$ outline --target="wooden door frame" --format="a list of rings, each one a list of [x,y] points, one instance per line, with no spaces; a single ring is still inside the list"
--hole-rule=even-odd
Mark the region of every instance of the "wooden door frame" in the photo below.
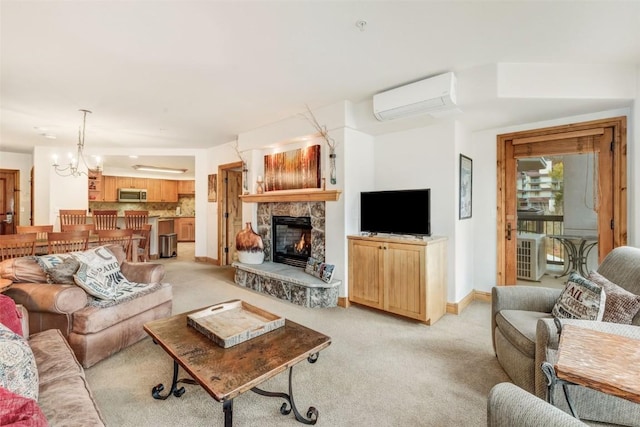
[[[218,260],[217,265],[223,266],[224,265],[228,265],[226,261],[223,257],[225,257],[225,252],[224,252],[227,229],[226,224],[227,220],[224,216],[224,209],[227,205],[227,195],[226,191],[222,191],[225,185],[223,177],[224,173],[229,170],[242,169],[243,163],[242,161],[235,162],[221,165],[218,166],[217,194],[218,196]]]
[[[510,133],[497,136],[497,272],[496,283],[499,285],[516,284],[507,282],[507,262],[511,258],[505,236],[507,228],[510,224],[513,234],[517,229],[517,218],[507,218],[506,203],[516,203],[516,195],[508,191],[507,180],[511,179],[515,182],[515,171],[511,162],[507,161],[513,156],[513,145],[509,142],[515,139],[522,140],[526,138],[531,142],[540,142],[568,138],[573,135],[578,135],[582,132],[587,133],[597,128],[613,128],[613,189],[613,248],[627,244],[627,138],[626,116],[611,118],[537,129]]]

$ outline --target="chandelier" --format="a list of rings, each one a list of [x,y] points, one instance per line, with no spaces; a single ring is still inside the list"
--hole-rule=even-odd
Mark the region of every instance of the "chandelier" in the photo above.
[[[85,132],[87,113],[92,113],[91,111],[84,109],[80,109],[79,111],[83,112],[83,121],[82,126],[79,130],[79,135],[77,147],[77,152],[75,157],[69,152],[69,160],[68,164],[62,165],[58,163],[58,155],[53,155],[53,167],[56,173],[60,176],[67,177],[69,176],[78,177],[82,175],[88,176],[88,172],[97,173],[101,170],[99,157],[96,158],[96,168],[90,168],[84,156]]]

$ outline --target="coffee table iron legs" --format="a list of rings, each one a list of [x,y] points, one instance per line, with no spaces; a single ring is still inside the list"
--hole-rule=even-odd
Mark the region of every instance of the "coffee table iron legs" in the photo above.
[[[163,384],[159,384],[152,388],[152,395],[154,399],[164,400],[173,395],[176,397],[181,397],[185,391],[184,387],[177,388],[178,383],[196,384],[198,383],[191,379],[182,379],[178,380],[178,373],[179,367],[178,363],[174,360],[174,368],[172,382],[169,392],[165,395],[160,394],[165,388]]]
[[[293,365],[289,369],[289,378],[288,383],[289,393],[271,392],[263,390],[257,387],[250,389],[255,393],[263,396],[272,397],[278,397],[287,400],[282,405],[280,409],[281,414],[288,415],[293,411],[295,417],[298,422],[309,425],[315,425],[318,419],[319,413],[317,409],[313,406],[309,407],[306,413],[306,417],[299,412],[295,404],[293,396],[292,379]],[[178,379],[179,364],[174,360],[174,367],[171,387],[167,394],[163,395],[161,393],[165,388],[163,384],[159,384],[152,388],[152,395],[154,399],[166,400],[169,396],[181,397],[186,392],[184,387],[177,388],[179,383],[194,384],[198,383],[191,379]],[[224,427],[232,427],[233,415],[233,398],[223,402],[224,422]],[[309,363],[315,363],[318,359],[320,353],[314,353],[307,358]]]
[[[283,403],[280,409],[281,414],[288,415],[293,410],[296,420],[301,423],[309,425],[315,425],[318,419],[319,413],[317,409],[313,406],[309,407],[306,413],[306,417],[299,412],[294,402],[292,384],[292,375],[293,365],[289,369],[289,378],[288,382],[289,390],[289,394],[276,392],[269,392],[256,387],[250,389],[255,393],[263,396],[272,397],[279,397],[285,399],[287,402]],[[315,363],[319,357],[319,353],[316,353],[309,356],[307,359],[309,363]],[[290,408],[288,407],[287,403],[289,404]]]

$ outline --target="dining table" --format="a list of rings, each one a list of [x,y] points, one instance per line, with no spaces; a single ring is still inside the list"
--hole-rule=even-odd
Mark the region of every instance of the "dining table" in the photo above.
[[[128,257],[128,261],[132,261],[133,257],[135,253],[137,258],[137,251],[140,241],[145,239],[145,237],[141,235],[137,234],[132,234],[132,243],[130,252],[127,257]],[[48,239],[37,239],[35,247],[35,255],[44,255],[48,254]],[[89,233],[88,248],[93,248],[99,246],[99,238],[97,234]]]

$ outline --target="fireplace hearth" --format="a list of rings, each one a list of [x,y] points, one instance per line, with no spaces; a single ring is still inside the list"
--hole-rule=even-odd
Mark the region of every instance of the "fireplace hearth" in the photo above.
[[[297,267],[304,268],[308,259],[311,255],[311,217],[272,216],[272,223],[273,262],[281,263]]]
[[[337,307],[341,282],[335,279],[327,283],[305,272],[304,268],[309,256],[321,261],[325,261],[325,202],[321,201],[312,202],[274,202],[258,203],[257,214],[257,231],[263,239],[265,258],[265,262],[261,264],[251,265],[234,262],[236,268],[235,283],[241,286],[306,307]],[[275,225],[284,219],[283,224]],[[288,236],[284,242],[283,234]],[[274,220],[274,216],[281,219]],[[287,262],[283,263],[283,257]]]

